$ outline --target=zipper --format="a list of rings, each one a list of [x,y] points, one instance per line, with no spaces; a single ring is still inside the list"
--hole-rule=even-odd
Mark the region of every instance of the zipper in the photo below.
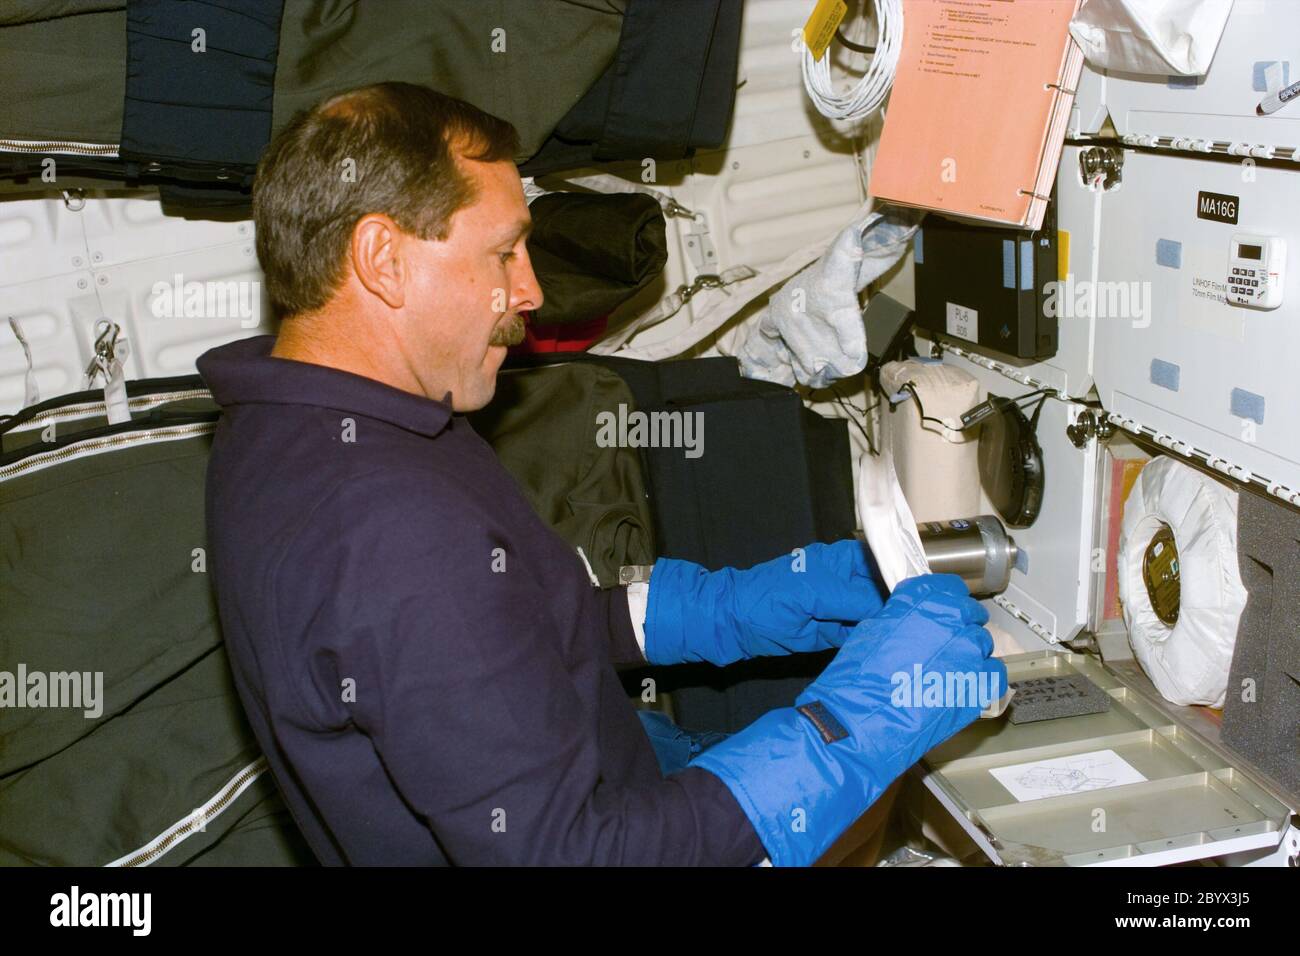
[[[68,153],[72,154],[117,157],[119,148],[118,144],[98,144],[67,141],[31,141],[0,139],[0,151],[38,154],[43,153]]]
[[[235,800],[262,774],[268,769],[266,758],[261,756],[256,760],[241,770],[202,806],[161,833],[142,847],[106,865],[110,867],[133,867],[149,865],[196,832],[201,832],[208,822],[221,814]]]
[[[11,429],[15,433],[41,427],[51,422],[57,423],[106,413],[103,401],[91,401],[47,410],[32,417]],[[205,388],[141,396],[128,399],[127,406],[132,412],[151,409],[169,402],[211,397],[210,391]]]
[[[214,431],[216,427],[216,421],[172,426],[78,442],[63,448],[39,454],[0,469],[0,482],[45,468],[65,461],[106,450],[112,450],[131,444],[144,444],[156,442],[177,440]]]

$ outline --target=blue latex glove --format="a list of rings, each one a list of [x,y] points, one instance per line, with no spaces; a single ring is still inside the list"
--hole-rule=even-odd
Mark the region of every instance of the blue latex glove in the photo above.
[[[802,555],[785,555],[743,571],[730,568],[712,572],[693,562],[664,558],[657,559],[649,580],[645,629],[647,660],[655,665],[702,661],[723,666],[746,658],[822,650],[842,646],[856,624],[879,610],[883,602],[874,580],[867,545],[851,539],[829,544],[814,543],[800,550]]]
[[[881,611],[858,627],[825,671],[797,699],[795,707],[777,709],[699,755],[690,765],[713,772],[729,787],[776,865],[808,865],[815,861],[901,774],[934,747],[975,720],[986,701],[965,699],[965,707],[946,699],[947,706],[919,706],[921,695],[895,699],[900,674],[911,680],[918,664],[923,675],[971,674],[993,700],[1002,696],[1007,686],[1006,666],[991,657],[994,642],[982,625],[989,617],[958,576],[924,575],[901,582]]]

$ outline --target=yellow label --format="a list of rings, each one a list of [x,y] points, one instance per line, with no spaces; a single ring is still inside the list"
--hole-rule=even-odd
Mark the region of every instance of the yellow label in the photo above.
[[[803,38],[806,46],[812,53],[815,60],[819,61],[825,53],[847,11],[846,3],[842,0],[819,0],[803,29]]]
[[[1069,271],[1070,235],[1068,231],[1062,230],[1058,230],[1058,279],[1063,282],[1067,279]]]

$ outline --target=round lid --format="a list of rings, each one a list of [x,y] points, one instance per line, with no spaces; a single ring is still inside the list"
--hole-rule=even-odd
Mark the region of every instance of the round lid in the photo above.
[[[998,408],[981,426],[978,454],[981,483],[987,496],[1006,524],[1012,527],[1028,527],[1036,520],[1042,503],[1044,483],[1044,470],[1041,450],[1034,433],[1034,428],[1021,409],[1008,400],[990,394],[989,398]]]

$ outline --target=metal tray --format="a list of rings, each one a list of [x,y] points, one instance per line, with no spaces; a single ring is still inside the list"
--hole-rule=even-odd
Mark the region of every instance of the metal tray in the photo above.
[[[1010,681],[1052,675],[1082,674],[1112,697],[1109,712],[1015,725],[1004,719],[980,720],[927,754],[920,766],[923,782],[994,862],[1004,865],[1163,865],[1279,845],[1291,811],[1252,773],[1235,764],[1224,751],[1170,717],[1131,686],[1128,680],[1085,655],[1043,650],[1004,658]],[[1021,802],[989,771],[1021,764],[1091,753],[1111,750],[1147,779],[1143,782],[1067,792]]]

